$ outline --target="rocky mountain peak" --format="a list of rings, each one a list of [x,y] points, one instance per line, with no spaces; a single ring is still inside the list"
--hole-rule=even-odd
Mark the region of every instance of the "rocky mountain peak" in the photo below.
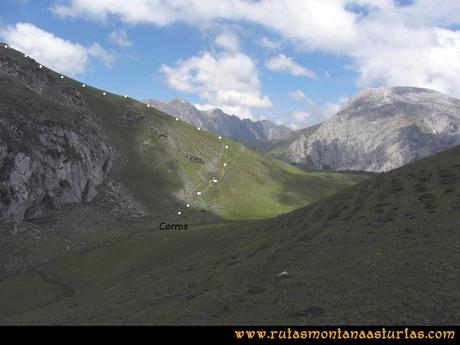
[[[200,110],[193,104],[181,98],[177,98],[167,102],[162,102],[151,99],[146,102],[160,110],[191,124],[226,137],[243,142],[254,140],[264,140],[281,139],[288,135],[291,131],[288,127],[277,125],[268,120],[258,121],[253,121],[249,119],[241,119],[237,116],[228,114],[218,108],[204,110]]]
[[[396,87],[392,88],[379,88],[363,90],[355,96],[336,114],[323,124],[307,138],[299,138],[290,144],[288,151],[289,160],[317,169],[352,170],[363,170],[375,172],[387,171],[460,144],[460,100],[433,90],[413,87]]]

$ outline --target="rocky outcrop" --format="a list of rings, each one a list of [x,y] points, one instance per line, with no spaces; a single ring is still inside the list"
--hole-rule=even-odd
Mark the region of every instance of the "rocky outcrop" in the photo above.
[[[248,119],[241,119],[234,115],[229,115],[219,109],[215,109],[204,111],[199,110],[192,104],[182,99],[175,99],[169,102],[162,102],[152,99],[145,101],[160,110],[180,119],[186,122],[215,133],[244,143],[253,140],[271,140],[285,138],[291,131],[288,127],[277,125],[268,120],[256,121],[255,122]]]
[[[13,220],[32,219],[46,215],[47,211],[58,208],[64,204],[86,202],[93,200],[111,171],[113,163],[113,152],[110,146],[103,141],[99,133],[88,128],[71,128],[54,124],[38,123],[27,119],[17,114],[10,114],[0,113],[0,220]]]
[[[184,156],[185,158],[194,163],[203,165],[204,163],[205,165],[205,161],[202,159],[201,158],[189,153],[185,153]]]
[[[375,89],[365,90],[356,96],[339,112],[323,124],[312,135],[299,137],[289,145],[287,154],[288,160],[316,169],[349,170],[361,170],[375,172],[392,170],[418,159],[426,157],[460,144],[460,101],[432,90],[409,87],[400,87],[388,89]]]
[[[54,73],[50,73],[48,69],[44,68],[39,68],[39,64],[32,64],[25,62],[16,60],[10,57],[0,56],[0,72],[4,75],[10,76],[21,82],[26,87],[43,96],[51,98],[56,102],[86,115],[88,114],[88,109],[83,99],[77,90],[68,85],[64,82]]]
[[[104,138],[80,93],[56,74],[45,68],[41,68],[29,58],[10,57],[6,51],[7,56],[0,56],[0,87],[2,91],[0,102],[0,220],[9,221],[26,220],[46,216],[49,210],[57,209],[65,204],[93,201],[110,174],[114,160],[114,151]]]

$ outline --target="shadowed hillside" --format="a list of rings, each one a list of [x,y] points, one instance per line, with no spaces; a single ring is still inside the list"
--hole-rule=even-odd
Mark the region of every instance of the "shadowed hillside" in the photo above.
[[[2,46],[0,50],[0,75],[1,91],[0,114],[0,160],[2,164],[0,218],[6,220],[34,219],[46,216],[48,212],[68,204],[99,200],[113,210],[118,216],[139,218],[146,215],[165,216],[194,222],[221,219],[252,219],[269,217],[301,207],[354,183],[352,178],[342,174],[326,173],[307,173],[275,159],[258,154],[242,145],[189,125],[133,99],[109,93],[83,84],[54,72],[16,51]]]
[[[3,280],[0,284],[0,294],[3,306],[0,318],[2,324],[32,323],[45,324],[287,324],[458,324],[460,301],[458,289],[460,262],[459,232],[460,222],[460,151],[459,147],[363,182],[326,199],[275,219],[222,225],[197,226],[188,231],[144,231],[128,238],[119,239],[86,253],[69,255],[61,260]]]

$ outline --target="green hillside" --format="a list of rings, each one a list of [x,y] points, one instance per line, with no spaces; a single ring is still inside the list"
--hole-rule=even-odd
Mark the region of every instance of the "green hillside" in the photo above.
[[[141,202],[154,214],[192,221],[198,219],[225,219],[230,220],[267,218],[299,208],[353,184],[353,178],[338,173],[308,173],[265,155],[261,155],[238,143],[225,139],[219,140],[216,135],[193,127],[131,98],[117,95],[88,86],[49,70],[44,66],[40,69],[37,62],[10,48],[6,49],[0,48],[0,57],[18,70],[10,73],[0,73],[1,94],[0,109],[8,111],[13,110],[38,123],[50,122],[61,123],[65,126],[78,126],[82,118],[71,97],[73,89],[81,96],[96,126],[100,128],[110,144],[115,148],[118,157],[113,175]],[[202,164],[192,161],[189,157],[198,158]],[[176,216],[181,211],[181,217]]]
[[[0,283],[0,324],[280,324],[450,324],[460,324],[460,294],[458,288],[460,281],[460,147],[453,149],[368,180],[319,202],[274,219],[218,225],[196,226],[187,231],[153,231],[141,223],[132,235],[115,239],[93,250],[77,254],[70,254],[59,260],[4,279]],[[285,270],[289,274],[280,276]]]

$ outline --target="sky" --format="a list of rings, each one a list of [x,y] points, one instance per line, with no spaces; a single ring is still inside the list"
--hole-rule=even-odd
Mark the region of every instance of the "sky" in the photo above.
[[[150,98],[166,101],[178,97],[188,100],[201,109],[220,108],[227,113],[254,120],[268,119],[296,130],[327,120],[361,89],[372,87],[413,86],[431,88],[460,98],[460,0],[163,0],[0,0],[0,40],[23,52],[52,69],[96,87],[142,100]]]

